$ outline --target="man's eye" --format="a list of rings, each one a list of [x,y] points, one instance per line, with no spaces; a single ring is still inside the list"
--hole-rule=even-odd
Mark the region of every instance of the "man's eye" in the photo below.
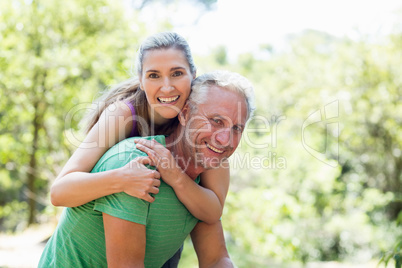
[[[153,73],[149,74],[148,78],[149,77],[150,78],[157,78],[160,76],[156,75],[158,74]]]
[[[213,118],[211,119],[214,123],[218,124],[222,124],[222,120],[217,118]]]
[[[233,126],[233,128],[236,132],[240,132],[240,134],[243,130],[241,127],[237,126]]]
[[[183,75],[183,72],[181,71],[175,71],[172,76],[175,77],[177,77]]]

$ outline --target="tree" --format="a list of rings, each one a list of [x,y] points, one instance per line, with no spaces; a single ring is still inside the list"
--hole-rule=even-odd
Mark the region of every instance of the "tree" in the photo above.
[[[243,140],[231,163],[231,184],[222,221],[229,234],[233,252],[238,252],[242,259],[234,257],[239,266],[270,266],[275,258],[280,262],[296,260],[303,262],[350,259],[362,252],[369,252],[373,258],[400,241],[400,195],[401,191],[400,148],[402,134],[401,121],[401,65],[400,35],[392,36],[380,42],[358,41],[335,37],[315,31],[307,31],[289,38],[288,47],[271,54],[267,60],[259,59],[249,53],[240,56],[236,65],[226,65],[219,68],[236,70],[250,79],[255,86],[257,99],[256,117],[252,119],[243,135]],[[306,128],[304,123],[313,115],[319,115],[318,120]],[[313,148],[317,154],[311,154],[307,147]]]
[[[35,222],[37,209],[43,209],[45,205],[41,200],[46,193],[48,183],[58,172],[62,164],[75,147],[65,135],[66,127],[76,129],[81,113],[73,117],[70,125],[66,125],[65,117],[72,108],[84,102],[91,102],[94,94],[108,85],[127,78],[127,73],[138,44],[138,38],[144,31],[141,24],[134,19],[136,11],[132,10],[128,14],[121,2],[107,1],[77,1],[57,2],[49,0],[17,1],[1,1],[0,6],[0,88],[2,96],[0,102],[0,118],[3,126],[0,131],[1,157],[1,175],[6,187],[2,188],[2,192],[12,191],[0,197],[0,218],[4,221],[16,209],[24,211],[27,209],[28,224]],[[24,206],[26,200],[29,206]]]

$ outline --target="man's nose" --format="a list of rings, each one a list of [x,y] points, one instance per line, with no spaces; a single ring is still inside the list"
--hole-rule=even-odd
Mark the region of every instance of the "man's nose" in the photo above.
[[[174,88],[169,77],[165,77],[163,80],[162,84],[161,91],[165,93],[168,93],[174,89]]]
[[[231,143],[231,133],[230,129],[226,128],[222,129],[220,129],[216,134],[216,140],[219,144],[220,145],[225,147],[230,145]]]

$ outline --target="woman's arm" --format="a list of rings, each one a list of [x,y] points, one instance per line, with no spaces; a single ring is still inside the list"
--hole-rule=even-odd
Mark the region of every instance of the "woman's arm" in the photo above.
[[[122,102],[109,106],[101,115],[98,121],[90,131],[79,147],[70,158],[60,173],[51,187],[51,201],[54,206],[66,206],[71,207],[81,205],[98,198],[118,192],[125,192],[131,195],[145,200],[152,203],[154,199],[148,193],[157,193],[158,189],[154,187],[156,178],[149,175],[142,176],[140,171],[128,165],[119,169],[96,173],[89,173],[105,152],[111,147],[128,136],[131,131],[133,122],[131,112],[128,106]]]
[[[163,180],[173,188],[178,198],[195,217],[206,223],[212,224],[219,220],[222,214],[224,204],[228,190],[230,177],[230,171],[228,161],[222,163],[219,168],[208,170],[201,174],[201,181],[199,185],[192,180],[177,164],[170,151],[156,141],[142,140],[135,140],[137,148],[147,153],[156,166]]]
[[[184,173],[179,177],[179,179],[173,187],[178,198],[195,217],[208,224],[212,224],[218,221],[222,214],[224,205],[228,190],[230,178],[230,170],[228,164],[215,169],[207,170],[201,174],[201,178],[200,185],[197,184]]]

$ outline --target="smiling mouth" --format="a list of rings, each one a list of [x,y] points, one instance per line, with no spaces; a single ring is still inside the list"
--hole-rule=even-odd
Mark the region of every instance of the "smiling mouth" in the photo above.
[[[208,148],[214,152],[220,154],[221,154],[225,151],[223,150],[221,150],[213,146],[208,144],[209,143],[205,143],[207,147]]]
[[[179,98],[181,96],[177,95],[179,96],[171,97],[157,97],[158,101],[163,104],[170,104],[176,102]]]

